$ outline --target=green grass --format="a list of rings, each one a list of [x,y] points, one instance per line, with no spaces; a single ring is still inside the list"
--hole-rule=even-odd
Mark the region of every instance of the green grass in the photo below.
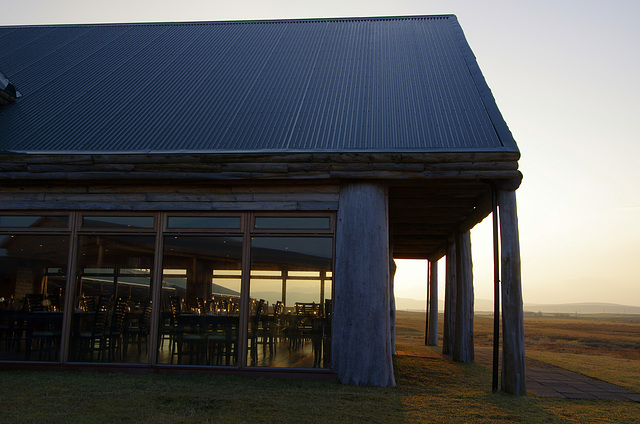
[[[534,396],[522,397],[491,393],[491,376],[489,370],[479,365],[454,363],[443,359],[401,357],[395,357],[398,387],[394,388],[379,388],[344,386],[334,382],[297,381],[221,376],[175,376],[13,371],[0,373],[0,422],[15,423],[130,423],[135,422],[162,423],[391,423],[467,422],[472,423],[545,423],[596,422],[600,423],[637,422],[640,415],[640,404],[614,401],[593,401],[539,398]]]

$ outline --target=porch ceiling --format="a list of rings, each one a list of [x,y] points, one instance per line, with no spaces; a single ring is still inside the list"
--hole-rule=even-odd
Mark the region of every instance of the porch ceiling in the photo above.
[[[458,230],[467,231],[487,216],[491,211],[491,189],[488,184],[475,180],[464,181],[442,180],[420,182],[416,181],[409,185],[394,185],[389,188],[390,229],[393,243],[393,257],[399,259],[438,259],[445,254],[447,238]]]

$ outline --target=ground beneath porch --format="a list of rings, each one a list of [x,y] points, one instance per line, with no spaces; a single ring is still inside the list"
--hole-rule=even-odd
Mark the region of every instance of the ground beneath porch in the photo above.
[[[526,359],[527,381],[527,391],[532,394],[544,397],[574,399],[584,399],[617,400],[635,402],[640,402],[640,394],[620,386],[589,377],[532,359]],[[431,350],[405,348],[397,351],[395,355],[421,357],[434,359],[451,360],[447,355],[443,355]],[[475,348],[475,363],[492,368],[492,348]]]

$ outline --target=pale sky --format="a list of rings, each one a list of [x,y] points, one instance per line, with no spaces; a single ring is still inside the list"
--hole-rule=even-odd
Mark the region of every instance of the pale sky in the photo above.
[[[1,0],[0,25],[115,22],[190,21],[361,16],[425,15],[451,13],[457,16],[501,111],[522,153],[520,164],[525,179],[517,193],[521,245],[524,303],[608,302],[640,306],[640,165],[640,142],[638,134],[640,105],[640,53],[640,0],[539,0],[530,2],[507,0],[391,1],[369,0],[364,1],[328,0],[313,3],[302,1],[113,0],[108,2],[91,0]],[[490,218],[472,230],[475,298],[492,299],[493,274]],[[425,298],[426,263],[400,261],[395,293],[399,297]],[[442,281],[445,271],[442,260],[438,269]]]

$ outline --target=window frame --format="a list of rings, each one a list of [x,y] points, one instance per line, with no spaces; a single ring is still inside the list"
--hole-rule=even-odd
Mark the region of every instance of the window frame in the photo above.
[[[155,236],[153,269],[151,269],[152,303],[157,306],[161,296],[163,268],[164,236],[227,236],[242,237],[243,241],[242,251],[241,298],[240,332],[237,349],[237,365],[230,368],[235,370],[250,369],[258,369],[262,371],[269,368],[248,366],[246,358],[251,273],[251,241],[253,236],[262,237],[332,237],[332,267],[331,276],[307,277],[301,276],[297,279],[321,279],[331,284],[331,295],[335,294],[336,211],[135,211],[112,211],[102,210],[80,211],[41,210],[21,211],[0,210],[0,216],[60,216],[67,217],[67,226],[63,228],[33,227],[0,227],[0,234],[13,235],[23,234],[64,235],[69,237],[69,250],[67,259],[65,305],[74,304],[80,251],[79,241],[80,236],[117,235],[136,235]],[[169,228],[169,217],[239,217],[239,228]],[[329,228],[255,228],[256,217],[297,218],[329,218]],[[151,227],[88,228],[83,226],[85,217],[100,217],[98,216],[121,217],[152,217],[153,223]],[[58,364],[79,364],[70,360],[69,353],[73,308],[66,308],[64,312],[63,328],[60,345]],[[148,342],[149,353],[147,363],[139,365],[150,367],[175,367],[175,365],[157,363],[157,351],[159,340],[154,336],[150,336]],[[161,308],[154,307],[152,311],[150,334],[158,334],[158,324]],[[117,362],[104,364],[90,363],[80,363],[83,365],[130,366],[131,364]],[[308,368],[270,368],[276,370],[292,372],[302,370],[308,371]],[[201,365],[195,367],[209,369],[218,367]],[[318,369],[317,371],[329,372],[333,369]]]

